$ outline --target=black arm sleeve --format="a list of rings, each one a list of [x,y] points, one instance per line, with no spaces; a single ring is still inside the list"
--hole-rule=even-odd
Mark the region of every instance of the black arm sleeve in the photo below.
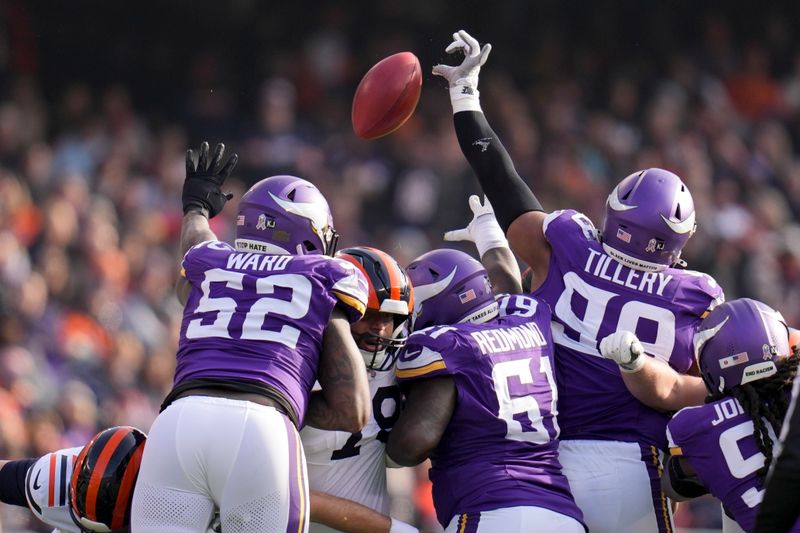
[[[454,114],[454,124],[460,147],[463,153],[476,174],[484,192],[493,206],[497,220],[504,232],[518,216],[530,211],[543,211],[541,204],[527,185],[517,172],[509,155],[497,136],[491,128],[482,112],[474,111],[464,111]]]
[[[36,463],[37,459],[24,459],[7,462],[0,470],[0,501],[7,504],[25,507],[28,507],[25,492],[25,482],[28,469]]]
[[[773,467],[759,511],[753,533],[761,533],[788,532],[796,522],[800,513],[800,409],[795,408],[785,423],[790,424],[783,445],[782,451]]]
[[[667,457],[666,464],[666,469],[669,474],[669,481],[675,493],[688,499],[699,497],[709,492],[696,476],[687,476],[683,470],[677,457]]]

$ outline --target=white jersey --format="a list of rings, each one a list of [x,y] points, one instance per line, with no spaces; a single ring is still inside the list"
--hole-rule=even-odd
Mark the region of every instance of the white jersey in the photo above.
[[[83,447],[74,447],[47,454],[38,459],[27,472],[25,486],[26,497],[30,510],[44,523],[57,529],[53,532],[70,533],[82,533],[72,520],[69,509],[69,484],[72,474],[74,463]]]
[[[385,372],[368,371],[370,391],[372,399],[372,416],[361,432],[353,433],[320,430],[306,426],[300,433],[306,456],[310,489],[319,491],[354,501],[384,514],[388,514],[390,504],[386,484],[385,444],[392,426],[399,416],[399,406],[402,398],[393,369]],[[334,530],[312,522],[309,531],[316,533]]]

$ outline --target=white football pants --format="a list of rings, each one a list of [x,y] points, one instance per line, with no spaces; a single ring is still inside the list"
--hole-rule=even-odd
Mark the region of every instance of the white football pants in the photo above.
[[[191,396],[178,399],[158,416],[149,433],[133,498],[132,531],[136,533],[205,533],[215,509],[219,508],[222,530],[227,533],[308,532],[309,500],[305,459],[299,435],[290,420],[274,408],[249,402],[215,397]]]

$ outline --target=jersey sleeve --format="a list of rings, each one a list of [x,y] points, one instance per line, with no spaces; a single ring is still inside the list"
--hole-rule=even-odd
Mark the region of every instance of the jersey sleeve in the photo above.
[[[444,349],[447,345],[448,337],[447,333],[451,328],[443,326],[421,330],[412,334],[398,356],[396,371],[396,377],[400,383],[407,382],[413,380],[452,374],[452,369],[448,367],[443,355]]]
[[[193,273],[200,272],[204,272],[210,265],[208,259],[212,254],[219,253],[229,253],[235,250],[230,244],[217,240],[215,241],[205,241],[197,244],[189,249],[184,256],[181,262],[181,276],[188,279]]]
[[[712,276],[708,274],[686,269],[680,272],[685,280],[679,289],[682,293],[680,298],[675,299],[682,302],[690,309],[693,315],[694,314],[704,319],[716,306],[724,302],[725,298],[723,290]]]
[[[75,459],[83,448],[75,447],[54,452],[43,456],[30,468],[26,477],[25,490],[29,508],[42,522],[58,529],[63,533],[81,533],[70,516],[68,487],[72,472]]]
[[[551,311],[548,304],[534,297],[524,294],[514,294],[512,295],[503,295],[497,298],[499,312],[500,316],[516,316],[526,318],[541,317],[543,321],[549,322],[551,318]]]
[[[545,237],[553,249],[562,250],[573,250],[575,246],[598,240],[598,231],[592,222],[586,215],[572,209],[552,211],[545,219],[543,225],[543,230]]]
[[[361,319],[366,311],[368,299],[368,283],[362,272],[349,262],[338,258],[331,258],[330,265],[332,284],[330,291],[337,300],[337,304],[345,311],[351,323],[354,323]]]
[[[694,406],[684,408],[675,413],[667,425],[667,436],[669,451],[670,455],[683,455],[682,448],[695,437],[697,431],[702,431],[706,426],[700,423],[700,418],[702,414],[701,406]]]

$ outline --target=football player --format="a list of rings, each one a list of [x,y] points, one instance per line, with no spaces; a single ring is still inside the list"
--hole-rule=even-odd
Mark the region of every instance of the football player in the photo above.
[[[582,532],[581,513],[576,506],[558,460],[557,394],[550,326],[551,314],[548,306],[527,295],[506,295],[495,299],[487,273],[480,263],[461,251],[440,249],[421,255],[406,268],[415,290],[414,311],[411,320],[412,334],[399,355],[396,375],[406,394],[406,404],[388,439],[387,453],[395,462],[409,467],[431,458],[430,474],[437,517],[448,533],[461,532],[512,533],[530,531],[532,526],[541,531]]]
[[[789,403],[789,392],[798,367],[798,351],[790,349],[787,326],[780,314],[763,303],[748,299],[739,299],[719,305],[705,320],[694,337],[695,354],[709,395],[706,405],[685,408],[676,413],[668,425],[670,455],[666,462],[662,482],[666,492],[675,500],[685,500],[709,492],[722,502],[724,514],[723,529],[725,533],[752,531],[764,490],[764,478],[773,459],[773,448]],[[800,533],[800,523],[790,530]]]
[[[208,223],[231,197],[220,188],[238,160],[235,154],[223,163],[224,145],[218,144],[211,159],[207,142],[202,144],[197,162],[191,149],[187,153],[181,244],[184,255],[177,290],[184,309],[173,387],[150,431],[133,500],[132,525],[137,533],[203,532],[218,507],[223,532],[306,531],[309,518],[306,463],[298,431],[302,424],[357,433],[369,419],[371,400],[363,360],[349,328],[362,317],[367,305],[367,281],[353,263],[332,257],[338,239],[326,199],[313,184],[294,176],[273,176],[259,181],[244,194],[239,204],[234,246],[217,240]],[[322,390],[310,393],[316,380]]]
[[[367,370],[372,404],[372,416],[364,428],[357,432],[326,431],[306,426],[300,433],[306,455],[310,488],[354,501],[383,514],[388,514],[390,504],[386,484],[385,443],[399,412],[402,396],[396,382],[394,367],[397,352],[405,343],[407,335],[405,326],[413,304],[413,291],[406,274],[393,257],[380,250],[368,247],[353,247],[339,251],[336,256],[351,263],[364,274],[369,286],[367,309],[363,318],[349,327],[362,355]],[[393,518],[392,531],[418,531]],[[334,531],[324,525],[312,522],[310,532]]]
[[[62,533],[105,532],[123,532],[129,530],[131,500],[146,437],[140,430],[126,425],[106,429],[96,434],[86,446],[63,449],[38,458],[12,461],[0,461],[0,501],[12,505],[27,506],[38,519]]]
[[[446,52],[464,52],[464,59],[459,66],[436,65],[432,72],[448,80],[458,142],[491,202],[512,249],[530,268],[532,294],[551,307],[553,314],[553,328],[559,384],[560,459],[572,491],[591,532],[672,531],[671,509],[659,485],[659,458],[666,449],[665,431],[668,415],[634,400],[613,362],[603,358],[598,348],[599,341],[618,330],[637,331],[646,352],[663,360],[680,373],[690,371],[692,364],[691,335],[704,315],[723,299],[722,291],[710,276],[674,267],[681,265],[680,253],[696,227],[693,200],[685,184],[674,173],[655,168],[638,171],[623,179],[608,196],[604,225],[599,232],[586,216],[571,209],[547,213],[514,168],[512,161],[481,110],[478,88],[479,71],[492,49],[489,44],[482,46],[466,32],[458,31]]]
[[[129,531],[132,489],[137,479],[145,435],[133,427],[114,427],[99,432],[86,446],[60,450],[35,459],[0,461],[0,501],[7,504],[28,507],[43,523],[56,528],[55,533],[113,532],[120,533]],[[349,533],[391,533],[405,530],[397,528],[397,521],[354,502],[311,490],[310,495],[311,519]],[[220,531],[217,515],[209,526],[209,533]]]

